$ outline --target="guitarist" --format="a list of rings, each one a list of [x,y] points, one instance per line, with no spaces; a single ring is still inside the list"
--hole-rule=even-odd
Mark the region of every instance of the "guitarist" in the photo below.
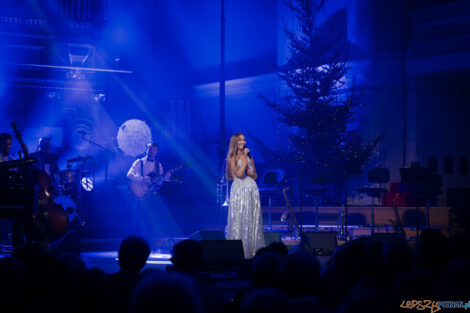
[[[149,142],[146,148],[146,155],[142,158],[136,160],[132,165],[127,174],[127,177],[130,181],[131,190],[135,197],[134,208],[134,213],[130,215],[129,225],[132,229],[132,231],[143,236],[154,236],[158,237],[166,235],[168,231],[170,217],[168,212],[160,197],[155,196],[153,193],[146,190],[141,194],[133,190],[132,185],[151,187],[151,184],[161,178],[164,172],[162,164],[155,159],[158,152],[158,144],[155,142]],[[168,181],[172,173],[167,173],[164,178]],[[153,212],[150,219],[145,212]]]
[[[146,156],[142,158],[136,160],[132,165],[127,174],[127,178],[132,181],[142,182],[149,185],[154,182],[156,178],[163,176],[163,169],[162,164],[156,161],[156,156],[158,152],[158,144],[155,142],[151,142],[147,144],[146,152]],[[171,177],[171,173],[167,172],[165,176],[165,180],[169,180]]]

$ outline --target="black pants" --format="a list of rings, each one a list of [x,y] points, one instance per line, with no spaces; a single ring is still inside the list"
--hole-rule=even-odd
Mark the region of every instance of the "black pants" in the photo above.
[[[148,238],[160,238],[174,236],[175,232],[175,223],[167,201],[164,196],[157,194],[151,194],[148,198],[140,200],[136,199],[134,207],[133,216],[136,232],[138,234]]]

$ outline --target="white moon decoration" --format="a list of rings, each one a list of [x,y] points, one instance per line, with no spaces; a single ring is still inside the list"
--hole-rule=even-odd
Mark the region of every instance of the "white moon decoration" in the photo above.
[[[143,121],[136,119],[128,120],[121,125],[118,131],[117,140],[119,148],[124,154],[135,157],[145,152],[146,148],[146,144],[152,141],[152,136],[151,131],[147,124]]]

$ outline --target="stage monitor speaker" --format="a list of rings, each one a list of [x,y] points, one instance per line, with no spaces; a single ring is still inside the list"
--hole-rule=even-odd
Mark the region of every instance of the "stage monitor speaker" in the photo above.
[[[266,248],[268,246],[270,245],[268,244],[279,242],[281,242],[281,232],[264,232],[264,239]]]
[[[451,211],[455,217],[453,219],[457,225],[463,228],[469,228],[470,224],[470,188],[447,188],[447,206],[451,207]]]
[[[302,235],[300,247],[304,250],[315,255],[320,256],[328,256],[332,255],[336,247],[337,243],[336,236],[337,238],[337,232],[306,232]]]
[[[406,240],[406,236],[405,233],[375,233],[370,236],[374,242],[381,242],[402,241]]]
[[[198,241],[205,240],[226,240],[224,232],[220,231],[197,231],[190,235],[189,239],[190,239]]]
[[[243,246],[241,240],[202,240],[200,243],[202,248],[203,260],[203,268],[207,271],[224,271],[231,270],[242,265],[245,260]]]

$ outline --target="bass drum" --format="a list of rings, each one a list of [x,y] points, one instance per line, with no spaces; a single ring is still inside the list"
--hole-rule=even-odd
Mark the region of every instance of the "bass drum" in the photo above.
[[[56,198],[55,198],[54,202],[63,208],[68,219],[68,223],[70,224],[74,222],[75,218],[77,218],[77,210],[75,202],[69,197],[67,196],[60,196]]]
[[[66,196],[58,196],[54,201],[53,205],[48,208],[45,214],[45,222],[47,234],[49,238],[53,241],[61,238],[70,230],[71,224],[77,218],[76,209],[76,205],[74,201],[70,198]]]
[[[49,207],[46,212],[43,213],[46,232],[49,239],[53,241],[58,239],[65,235],[69,228],[69,224],[68,217],[65,210],[64,210],[61,205],[54,204]]]

